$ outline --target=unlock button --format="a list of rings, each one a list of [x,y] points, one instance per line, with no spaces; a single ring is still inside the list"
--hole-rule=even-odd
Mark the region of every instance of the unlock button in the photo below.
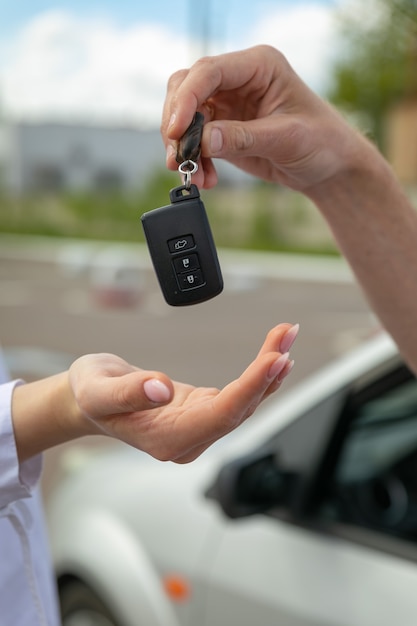
[[[198,254],[190,254],[192,255],[183,256],[179,258],[174,258],[174,264],[176,273],[179,274],[186,272],[190,272],[199,268],[200,267],[199,263]]]

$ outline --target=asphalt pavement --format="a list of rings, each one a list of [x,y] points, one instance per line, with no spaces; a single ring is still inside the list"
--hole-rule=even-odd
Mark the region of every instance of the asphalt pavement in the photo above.
[[[268,329],[282,321],[300,323],[301,330],[293,351],[297,364],[291,377],[295,381],[356,344],[374,330],[376,323],[362,295],[341,259],[314,258],[272,254],[219,252],[225,283],[223,294],[210,301],[190,307],[171,307],[164,302],[145,249],[139,246],[29,239],[2,238],[0,242],[0,301],[1,343],[7,350],[19,348],[22,357],[26,354],[29,369],[48,368],[48,363],[42,364],[42,350],[74,357],[89,352],[114,352],[140,366],[167,371],[170,376],[200,385],[223,386],[253,359]]]

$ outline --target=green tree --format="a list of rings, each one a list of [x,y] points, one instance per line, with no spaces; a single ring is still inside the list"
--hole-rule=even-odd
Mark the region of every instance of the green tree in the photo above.
[[[345,109],[357,112],[365,116],[367,129],[383,150],[383,126],[384,116],[391,105],[400,100],[409,99],[417,99],[417,0],[355,0],[339,11],[339,37],[342,51],[334,66],[334,81],[328,95],[333,103]]]

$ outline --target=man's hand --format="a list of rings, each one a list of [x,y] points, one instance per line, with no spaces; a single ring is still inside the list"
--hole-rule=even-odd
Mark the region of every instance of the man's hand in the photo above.
[[[200,187],[210,188],[216,184],[217,177],[212,158],[223,158],[252,174],[266,180],[279,183],[304,192],[348,167],[357,151],[356,144],[363,140],[349,128],[337,112],[310,90],[296,74],[281,53],[269,46],[258,46],[247,50],[200,59],[188,70],[181,70],[174,74],[169,81],[161,127],[162,136],[167,148],[167,164],[170,169],[176,169],[175,153],[177,143],[189,125],[196,111],[202,111],[206,119],[202,140],[202,157],[199,169],[192,180]]]

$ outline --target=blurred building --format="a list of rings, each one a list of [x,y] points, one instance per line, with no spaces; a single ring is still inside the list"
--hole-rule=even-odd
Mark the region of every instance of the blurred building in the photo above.
[[[0,147],[0,161],[2,165],[2,182],[8,191],[19,193],[34,191],[49,191],[99,189],[130,189],[140,187],[146,177],[153,167],[164,167],[165,159],[162,141],[157,130],[140,130],[133,128],[118,128],[50,123],[25,123],[21,122],[5,125],[1,128]]]
[[[146,183],[146,179],[156,170],[165,168],[165,152],[159,129],[143,130],[132,127],[117,127],[52,123],[38,123],[19,122],[0,125],[0,165],[1,185],[8,191],[15,194],[40,191],[89,190],[108,190],[112,189],[129,190],[140,188]],[[223,182],[238,182],[249,178],[228,164],[221,164],[220,168]]]

